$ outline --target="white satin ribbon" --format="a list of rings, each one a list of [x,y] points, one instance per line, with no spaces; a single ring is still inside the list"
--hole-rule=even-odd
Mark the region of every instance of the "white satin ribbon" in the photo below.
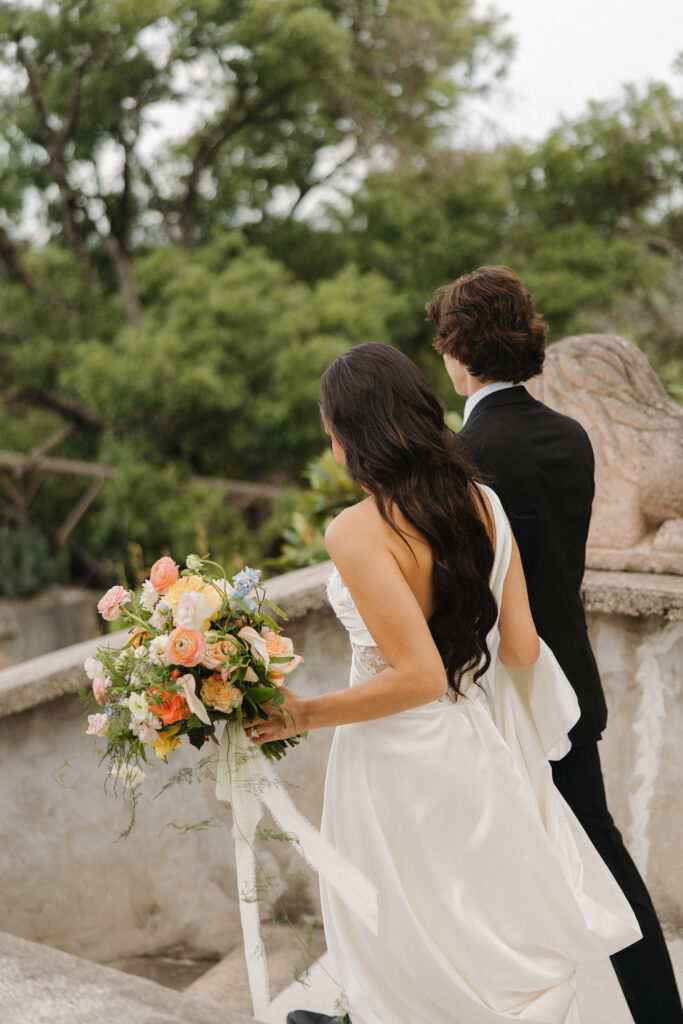
[[[244,945],[254,1016],[264,1021],[268,1011],[270,999],[265,952],[260,934],[254,844],[257,828],[265,804],[282,831],[298,848],[303,857],[336,892],[346,905],[374,935],[378,930],[377,890],[362,873],[339,854],[297,810],[270,763],[258,747],[251,744],[244,731],[236,722],[226,724],[220,744],[216,788],[216,798],[232,804],[237,876]]]

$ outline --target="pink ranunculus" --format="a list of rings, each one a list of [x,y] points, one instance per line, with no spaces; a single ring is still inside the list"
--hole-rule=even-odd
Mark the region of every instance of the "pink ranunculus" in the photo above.
[[[108,733],[109,727],[109,720],[107,715],[102,713],[88,715],[88,726],[86,730],[87,734],[103,737]]]
[[[194,666],[200,663],[206,654],[207,644],[203,635],[197,629],[185,629],[177,627],[169,635],[166,650],[166,655],[170,663],[190,667]]]
[[[110,588],[103,596],[100,600],[97,606],[97,610],[104,619],[108,621],[114,621],[119,615],[121,606],[131,601],[131,595],[124,587],[117,585]]]
[[[93,680],[92,688],[95,699],[101,705],[107,702],[107,693],[111,685],[111,681],[110,679],[98,677]]]
[[[150,574],[150,581],[157,593],[162,594],[179,578],[179,570],[178,566],[170,556],[163,556],[153,564]]]

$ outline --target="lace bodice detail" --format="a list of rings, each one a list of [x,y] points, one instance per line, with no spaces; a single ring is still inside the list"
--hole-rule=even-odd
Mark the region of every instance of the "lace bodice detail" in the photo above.
[[[354,660],[354,666],[358,666],[366,676],[378,674],[388,663],[372,637],[358,612],[348,589],[345,585],[337,569],[333,568],[327,587],[328,599],[335,613],[348,632],[351,642]]]

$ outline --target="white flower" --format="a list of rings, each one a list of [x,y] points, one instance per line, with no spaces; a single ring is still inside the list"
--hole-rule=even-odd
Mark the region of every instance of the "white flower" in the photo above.
[[[150,716],[149,704],[145,695],[141,693],[133,693],[126,699],[126,704],[133,718],[140,721],[147,721]]]
[[[146,579],[142,585],[142,591],[141,602],[143,609],[149,612],[153,611],[159,599],[159,595],[150,580]]]
[[[109,774],[124,781],[124,785],[133,786],[141,782],[145,777],[145,773],[138,765],[120,765],[110,768]]]
[[[157,605],[149,621],[152,627],[159,630],[165,630],[167,627],[167,621],[166,612],[168,611],[167,606]]]
[[[135,649],[133,655],[136,660],[140,660],[146,657],[147,653],[147,648],[141,645]]]
[[[191,711],[203,722],[207,725],[211,725],[211,720],[204,704],[196,697],[196,684],[193,675],[188,673],[181,677],[178,681],[183,687],[185,699]]]
[[[240,629],[237,635],[248,644],[254,657],[259,660],[263,660],[266,670],[269,666],[269,656],[265,638],[252,627],[247,626]]]
[[[211,584],[221,593],[224,598],[229,597],[234,593],[234,589],[230,583],[223,578],[212,579]]]
[[[188,554],[186,561],[186,567],[191,570],[198,571],[202,566],[202,559],[198,555],[194,554]]]
[[[156,742],[158,738],[157,731],[161,725],[160,720],[154,716],[151,716],[150,721],[133,720],[131,727],[131,731],[144,743],[152,744]]]
[[[156,637],[151,640],[148,648],[150,659],[155,665],[164,665],[168,664],[168,659],[166,656],[167,636],[162,634]]]
[[[92,657],[87,657],[84,662],[84,669],[88,677],[92,680],[105,677],[106,671],[101,662]]]
[[[209,602],[204,595],[196,591],[182,594],[179,599],[174,619],[177,626],[183,629],[194,630],[200,629],[201,625],[211,616],[213,610]]]

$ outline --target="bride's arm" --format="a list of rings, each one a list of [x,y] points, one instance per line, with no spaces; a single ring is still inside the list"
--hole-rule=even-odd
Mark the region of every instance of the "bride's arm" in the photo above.
[[[293,715],[294,723],[284,721],[279,711],[271,713],[267,724],[258,722],[259,742],[282,738],[306,730],[377,719],[430,702],[444,695],[447,689],[446,672],[422,611],[386,542],[386,535],[374,511],[355,505],[337,517],[326,532],[326,546],[345,583],[366,626],[389,665],[370,679],[353,686],[311,698],[303,698],[286,689],[286,709]]]

